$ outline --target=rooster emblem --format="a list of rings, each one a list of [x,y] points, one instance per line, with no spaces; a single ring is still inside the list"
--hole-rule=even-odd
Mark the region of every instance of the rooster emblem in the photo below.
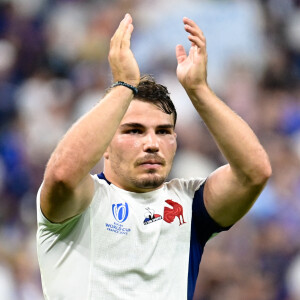
[[[172,208],[166,207],[164,207],[164,215],[163,219],[168,223],[172,223],[176,216],[179,220],[179,226],[184,224],[185,223],[183,215],[183,207],[178,203],[171,200],[166,200],[165,202],[172,206]]]

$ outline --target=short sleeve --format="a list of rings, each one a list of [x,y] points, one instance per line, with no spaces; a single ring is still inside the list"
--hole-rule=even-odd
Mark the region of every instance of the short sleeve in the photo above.
[[[61,223],[54,223],[47,219],[44,215],[41,209],[40,202],[40,196],[43,183],[42,183],[38,191],[37,196],[36,202],[37,208],[37,214],[38,232],[43,233],[45,234],[46,232],[55,234],[62,235],[68,234],[76,224],[81,215],[77,215]],[[43,236],[43,234],[40,235]]]

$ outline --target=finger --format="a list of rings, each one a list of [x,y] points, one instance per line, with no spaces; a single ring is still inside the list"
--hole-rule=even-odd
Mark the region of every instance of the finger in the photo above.
[[[185,30],[186,28],[186,27],[190,29],[188,30],[193,30],[193,33],[197,32],[199,35],[205,39],[203,32],[196,23],[192,20],[186,17],[183,18],[183,22],[185,25]],[[191,33],[190,31],[187,32]]]
[[[130,15],[128,14],[127,13],[121,22],[120,22],[119,26],[116,31],[111,40],[110,46],[119,49],[121,46],[122,39],[126,31],[127,27],[132,21],[132,19]]]
[[[131,36],[134,28],[132,24],[129,24],[122,40],[121,47],[122,48],[130,48],[130,46]]]
[[[199,37],[195,36],[189,36],[188,38],[191,42],[193,47],[194,45],[198,47],[201,51],[206,49],[206,43],[202,41]]]
[[[196,45],[192,45],[190,48],[189,53],[189,57],[192,62],[194,62],[195,55],[197,54],[198,47]]]
[[[126,14],[122,21],[120,22],[119,26],[116,31],[112,39],[113,43],[116,45],[120,45],[123,37],[127,28],[128,24],[131,20],[131,16],[130,18],[129,14]]]
[[[191,26],[192,27],[199,28],[197,29],[201,30],[197,24],[196,23],[196,22],[189,18],[185,17],[183,19],[183,23]]]
[[[185,50],[183,46],[181,45],[177,45],[176,48],[176,56],[178,64],[182,63],[187,57],[186,51]]]
[[[192,35],[197,36],[204,42],[206,42],[206,39],[202,32],[199,28],[192,27],[189,25],[185,24],[184,28],[186,29],[184,30]]]

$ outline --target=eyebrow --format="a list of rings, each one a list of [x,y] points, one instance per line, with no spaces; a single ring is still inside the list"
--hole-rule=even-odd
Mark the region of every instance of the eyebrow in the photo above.
[[[161,125],[158,125],[157,128],[162,129],[173,129],[174,127],[174,125],[170,124],[165,124]]]
[[[145,126],[139,123],[125,123],[119,126],[122,128],[127,128],[125,127],[136,128],[145,128]],[[163,124],[159,125],[155,128],[162,129],[173,129],[174,127],[174,125],[170,124]]]

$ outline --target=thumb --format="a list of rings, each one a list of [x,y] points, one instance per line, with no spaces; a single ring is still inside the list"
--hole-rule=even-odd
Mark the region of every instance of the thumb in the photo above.
[[[176,56],[178,64],[182,63],[187,57],[186,51],[185,50],[183,46],[181,45],[177,45],[176,48]]]

